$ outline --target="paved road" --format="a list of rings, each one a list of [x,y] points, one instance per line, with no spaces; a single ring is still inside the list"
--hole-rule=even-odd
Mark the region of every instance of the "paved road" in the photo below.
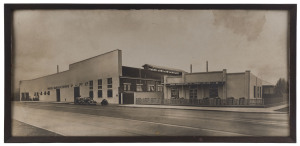
[[[142,108],[122,107],[114,105],[104,106],[95,106],[77,105],[65,104],[43,103],[28,103],[13,102],[12,115],[15,120],[65,136],[162,136],[248,136],[289,136],[288,114],[247,113],[214,111],[206,111],[187,110],[169,109]]]

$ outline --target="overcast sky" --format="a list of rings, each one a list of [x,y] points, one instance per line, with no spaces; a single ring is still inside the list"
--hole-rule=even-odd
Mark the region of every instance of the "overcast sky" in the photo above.
[[[19,10],[14,12],[14,29],[13,48],[15,55],[15,59],[13,64],[14,72],[14,79],[15,87],[17,87],[19,80],[24,80],[31,79],[51,74],[56,73],[56,65],[60,65],[60,71],[68,70],[69,64],[101,54],[113,50],[118,49],[122,50],[123,66],[140,67],[145,63],[181,69],[188,71],[191,63],[193,66],[193,72],[202,72],[206,70],[206,61],[209,61],[209,71],[219,71],[225,69],[229,72],[243,72],[246,70],[251,70],[251,72],[264,80],[274,84],[281,77],[287,78],[288,18],[288,11],[226,10]]]

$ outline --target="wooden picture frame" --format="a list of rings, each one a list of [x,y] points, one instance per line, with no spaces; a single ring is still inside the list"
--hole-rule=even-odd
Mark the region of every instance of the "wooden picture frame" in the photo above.
[[[5,99],[5,120],[4,139],[5,143],[55,143],[59,142],[64,143],[86,143],[107,142],[111,143],[128,142],[216,142],[228,142],[239,143],[243,142],[252,143],[296,143],[296,22],[297,4],[203,4],[205,5],[199,4],[4,4],[5,24]],[[213,10],[271,10],[284,10],[288,11],[289,23],[289,28],[288,37],[289,48],[287,51],[288,56],[289,78],[289,108],[290,114],[289,126],[290,136],[284,137],[272,137],[268,136],[260,137],[235,137],[225,136],[227,137],[213,136],[150,136],[128,137],[122,137],[118,136],[114,137],[59,137],[44,136],[22,137],[13,137],[11,132],[12,124],[12,118],[11,111],[13,83],[12,82],[13,73],[12,72],[12,61],[14,58],[13,54],[14,50],[12,46],[13,42],[13,13],[17,10],[87,10],[129,10],[133,9],[138,10],[149,10],[154,9],[165,10]]]

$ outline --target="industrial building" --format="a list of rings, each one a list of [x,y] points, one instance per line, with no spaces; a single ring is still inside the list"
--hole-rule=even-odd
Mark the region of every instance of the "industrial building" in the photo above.
[[[20,93],[21,101],[30,101],[34,100],[44,102],[74,102],[76,97],[90,97],[97,102],[100,102],[104,99],[113,104],[134,104],[134,96],[143,97],[163,97],[163,86],[161,83],[164,75],[181,75],[181,72],[177,70],[167,69],[162,69],[152,65],[147,64],[143,65],[144,69],[122,66],[122,50],[115,50],[91,58],[74,63],[69,65],[69,70],[46,76],[30,80],[24,80],[20,81]]]
[[[262,98],[262,80],[255,76],[249,71],[238,73],[227,73],[226,68],[222,71],[205,72],[191,73],[185,73],[179,76],[164,76],[164,91],[165,89],[164,99],[177,99],[179,98],[190,99],[219,98],[222,99],[232,98],[237,99],[257,99]]]
[[[249,71],[238,73],[228,73],[225,69],[222,71],[190,73],[182,70],[146,64],[141,68],[122,66],[122,50],[115,50],[91,58],[74,63],[69,65],[69,70],[30,80],[24,80],[20,81],[20,101],[30,101],[34,100],[42,102],[74,102],[77,97],[90,97],[98,103],[105,99],[111,104],[134,104],[136,98],[176,99],[180,98],[189,99],[200,99],[212,97],[217,97],[222,99],[231,98],[240,99],[238,98],[253,99],[257,99],[262,98],[262,80],[255,76]]]

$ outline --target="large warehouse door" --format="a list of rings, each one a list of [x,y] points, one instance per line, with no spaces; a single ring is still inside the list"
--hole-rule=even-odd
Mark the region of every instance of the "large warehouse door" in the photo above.
[[[134,104],[134,94],[132,93],[123,93],[123,104]]]
[[[74,87],[74,101],[76,101],[76,97],[80,97],[80,88],[78,87]]]
[[[60,102],[60,89],[56,89],[56,92],[57,102]]]

